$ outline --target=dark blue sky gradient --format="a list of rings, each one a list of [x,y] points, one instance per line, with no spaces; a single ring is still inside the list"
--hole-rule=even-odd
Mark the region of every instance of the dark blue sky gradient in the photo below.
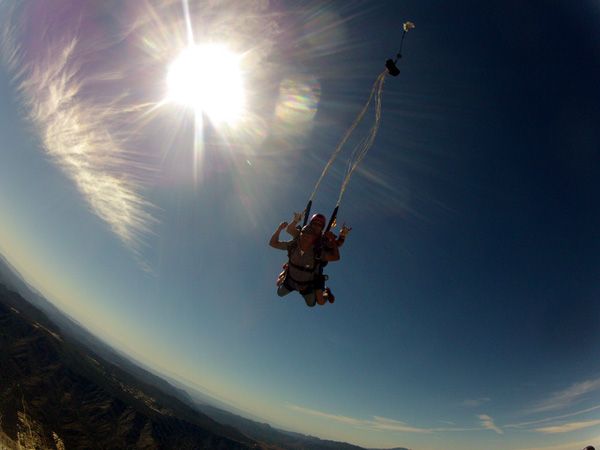
[[[246,74],[252,94],[271,124],[261,145],[248,151],[232,148],[220,129],[206,124],[204,164],[199,182],[193,180],[193,114],[178,117],[165,106],[150,123],[135,129],[143,162],[156,174],[141,190],[157,220],[135,259],[41,148],[35,129],[19,116],[21,107],[3,71],[0,86],[3,165],[0,169],[0,205],[6,218],[0,226],[0,247],[21,270],[36,260],[44,270],[34,270],[44,292],[78,292],[57,303],[103,337],[161,371],[168,370],[232,401],[240,408],[279,425],[328,438],[347,440],[371,447],[404,446],[424,450],[478,448],[494,449],[577,448],[581,438],[600,446],[599,423],[551,434],[537,428],[600,419],[597,409],[600,387],[600,208],[600,5],[595,1],[410,1],[374,2],[273,2],[267,12],[281,24],[282,35],[257,73]],[[276,225],[304,206],[325,162],[362,107],[385,60],[397,52],[404,20],[417,24],[406,37],[400,77],[385,79],[380,134],[346,191],[338,219],[353,226],[340,262],[327,266],[337,303],[310,311],[296,294],[279,300],[273,282],[286,256],[266,246]],[[295,76],[321,87],[314,125],[294,134],[272,119],[281,80]],[[119,84],[103,86],[102,95],[132,91],[142,100],[163,83],[165,67],[148,57]],[[313,210],[329,214],[336,201],[347,158],[353,148],[350,144],[321,185]],[[81,4],[97,34],[119,37],[127,8],[118,5],[103,12]],[[103,55],[91,67],[127,68],[138,43],[134,32],[100,54],[115,54],[109,65]],[[401,422],[413,430],[377,430],[381,417]],[[153,275],[139,269],[139,259],[153,267]],[[497,429],[484,424],[488,415]]]

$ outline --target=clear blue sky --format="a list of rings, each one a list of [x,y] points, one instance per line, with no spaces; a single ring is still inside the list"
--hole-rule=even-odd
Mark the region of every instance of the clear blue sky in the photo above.
[[[0,251],[51,301],[115,346],[161,371],[204,389],[236,407],[288,429],[372,447],[404,446],[420,450],[477,448],[566,450],[600,443],[600,213],[600,5],[597,1],[299,2],[190,2],[187,28],[183,2],[17,2],[0,0],[0,136]],[[328,266],[337,303],[309,310],[298,295],[277,298],[274,282],[286,255],[266,245],[277,224],[302,209],[325,162],[363,105],[384,61],[397,52],[403,21],[412,20],[418,26],[406,37],[401,77],[385,80],[380,133],[345,195],[339,218],[353,227],[339,262]],[[238,54],[247,96],[242,119],[228,126],[166,100],[168,67],[192,36],[196,43],[222,43]],[[328,214],[335,202],[350,148],[339,158],[317,194],[315,208]]]

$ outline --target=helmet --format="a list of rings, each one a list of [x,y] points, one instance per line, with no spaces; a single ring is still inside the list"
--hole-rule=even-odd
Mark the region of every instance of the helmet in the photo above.
[[[310,224],[324,228],[326,223],[326,219],[324,215],[317,213],[312,216],[310,220]]]

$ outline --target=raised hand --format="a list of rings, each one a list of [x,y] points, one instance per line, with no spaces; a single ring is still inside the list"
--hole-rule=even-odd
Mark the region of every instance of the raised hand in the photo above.
[[[344,223],[340,231],[340,236],[342,236],[345,238],[352,229],[352,228],[348,226]]]

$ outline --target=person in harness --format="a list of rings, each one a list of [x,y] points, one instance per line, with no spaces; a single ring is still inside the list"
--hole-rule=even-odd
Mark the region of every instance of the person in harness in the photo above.
[[[326,223],[326,217],[322,214],[317,213],[312,216],[309,223],[322,236],[316,245],[320,247],[331,247],[335,246],[338,248],[343,245],[348,234],[352,228],[345,225],[342,226],[339,236],[335,236],[334,232],[328,231],[323,233]],[[323,274],[323,269],[328,263],[322,261],[318,275],[315,278],[315,291],[316,301],[319,305],[323,305],[328,301],[334,304],[335,298],[329,287],[325,287],[325,281],[329,278]],[[293,237],[299,236],[300,227],[296,225],[302,218],[302,212],[294,213],[293,218],[289,225],[286,227],[286,231]],[[284,265],[284,270],[280,275],[280,282],[285,276],[286,268]]]
[[[325,283],[320,281],[322,264],[340,259],[339,252],[336,246],[325,246],[321,245],[323,226],[319,227],[319,223],[309,224],[298,230],[293,226],[297,234],[291,241],[280,241],[280,232],[290,226],[287,222],[282,222],[270,239],[269,245],[274,248],[288,251],[288,262],[284,268],[283,276],[277,290],[278,295],[282,297],[296,290],[303,296],[307,305],[311,307],[317,303],[317,291],[321,289],[320,296],[323,297],[322,285]]]

